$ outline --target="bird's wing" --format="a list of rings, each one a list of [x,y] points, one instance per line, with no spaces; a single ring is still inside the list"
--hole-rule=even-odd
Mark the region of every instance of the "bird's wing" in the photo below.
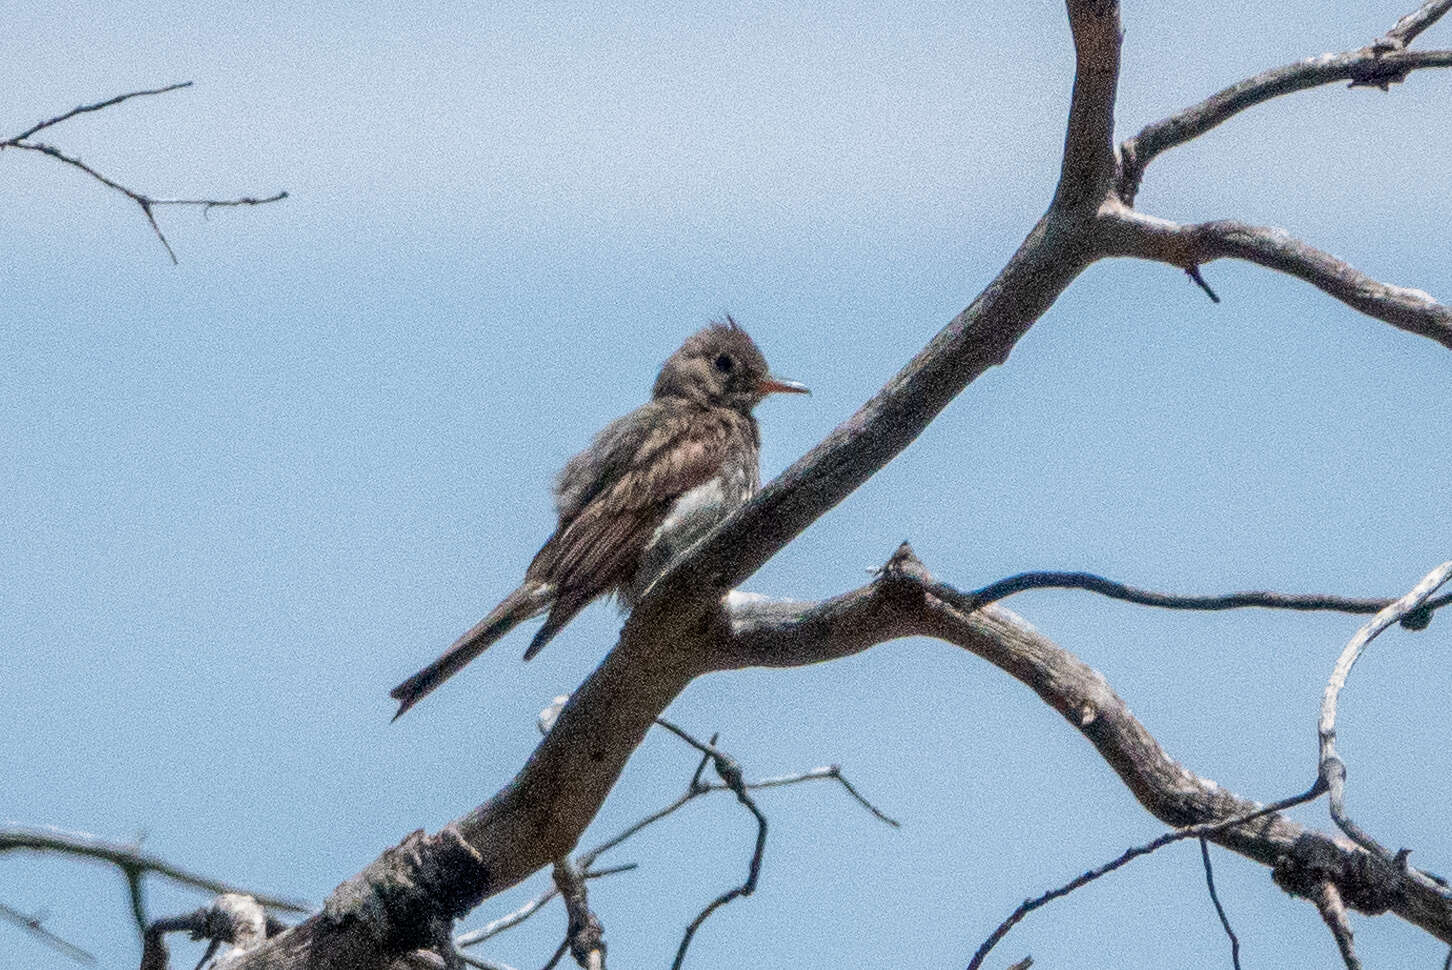
[[[553,583],[563,596],[566,589],[585,597],[582,604],[630,579],[641,551],[676,497],[709,479],[722,465],[733,429],[727,416],[675,415],[662,408],[648,413],[643,407],[605,429],[588,451],[574,458],[561,477],[561,521],[558,529],[530,566],[530,577]],[[629,420],[632,427],[616,427]]]

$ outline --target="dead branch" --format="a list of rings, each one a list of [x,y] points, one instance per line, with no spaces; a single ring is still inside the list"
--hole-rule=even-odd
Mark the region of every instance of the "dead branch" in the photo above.
[[[1105,255],[1133,257],[1167,263],[1183,269],[1198,267],[1221,258],[1238,258],[1302,280],[1362,313],[1411,333],[1425,336],[1452,350],[1452,309],[1420,290],[1383,283],[1360,272],[1343,261],[1313,247],[1279,228],[1251,226],[1231,219],[1184,226],[1115,204],[1108,205],[1101,214]]]
[[[192,86],[193,82],[188,81],[151,89],[134,91],[93,103],[79,106],[36,124],[17,135],[0,141],[0,151],[10,148],[37,152],[83,172],[104,186],[125,196],[138,205],[152,230],[174,264],[178,262],[175,252],[155,219],[154,208],[161,206],[181,206],[200,207],[205,212],[212,208],[262,205],[287,198],[288,193],[283,190],[266,197],[242,197],[230,199],[155,197],[130,188],[103,174],[85,162],[49,144],[32,140],[35,134],[82,114],[103,110],[133,98],[163,94]]]
[[[1199,840],[1203,867],[1205,874],[1208,893],[1223,929],[1231,944],[1232,966],[1234,970],[1242,970],[1239,958],[1240,945],[1239,940],[1232,928],[1225,910],[1216,891],[1208,840],[1202,836]]]
[[[588,880],[635,869],[636,863],[596,869],[595,864],[601,855],[621,845],[649,826],[667,817],[697,798],[718,791],[737,791],[726,781],[708,782],[701,779],[703,769],[711,763],[718,738],[714,733],[710,741],[704,743],[662,717],[656,724],[684,739],[703,753],[683,793],[667,805],[630,825],[617,835],[578,855],[573,865],[582,879]],[[836,764],[793,774],[772,777],[754,781],[741,780],[739,785],[748,791],[787,786],[815,780],[835,780],[862,806],[880,820],[893,827],[900,827],[900,823],[877,808],[846,779]],[[508,914],[492,921],[479,929],[460,934],[454,938],[454,946],[459,949],[471,947],[523,922],[561,893],[557,883]],[[568,697],[559,697],[540,715],[546,732]]]
[[[1424,888],[1452,900],[1452,894],[1443,883],[1409,866],[1404,851],[1394,855],[1351,819],[1344,808],[1346,768],[1335,747],[1337,707],[1339,696],[1353,666],[1370,642],[1392,625],[1421,609],[1433,593],[1452,578],[1452,562],[1447,562],[1428,573],[1410,592],[1381,611],[1354,636],[1341,653],[1325,688],[1318,724],[1319,751],[1318,776],[1329,791],[1330,813],[1339,828],[1366,851],[1410,878],[1421,883]]]
[[[1048,589],[1077,589],[1132,603],[1174,610],[1215,611],[1244,608],[1259,608],[1301,611],[1326,611],[1353,614],[1373,614],[1393,604],[1396,600],[1381,598],[1351,597],[1322,594],[1289,594],[1272,591],[1247,591],[1214,595],[1174,595],[1135,587],[1088,572],[1033,571],[1018,574],[996,581],[967,594],[974,603],[983,606],[1029,590]],[[1426,600],[1418,609],[1407,612],[1398,622],[1408,629],[1421,630],[1428,625],[1434,612],[1452,601],[1452,593]]]
[[[312,907],[304,902],[275,895],[250,891],[220,880],[198,874],[174,865],[159,857],[141,850],[139,846],[110,842],[88,833],[70,831],[47,827],[23,826],[0,826],[0,853],[7,851],[53,852],[94,859],[113,865],[128,875],[154,873],[186,886],[217,894],[235,894],[249,896],[268,908],[297,913],[309,912]]]
[[[589,907],[585,878],[567,857],[557,862],[554,868],[554,882],[565,904],[568,920],[565,943],[578,966],[586,970],[604,970],[606,949],[601,922]]]
[[[74,961],[86,965],[95,965],[98,961],[92,953],[62,937],[45,927],[46,917],[42,914],[27,914],[0,902],[0,918],[26,931],[47,946]]]
[[[564,706],[555,724],[514,779],[489,800],[432,836],[416,833],[339,887],[321,913],[247,955],[246,967],[366,968],[438,939],[438,927],[571,851],[653,722],[692,679],[708,672],[746,666],[788,666],[832,660],[896,637],[926,635],[965,647],[1028,685],[1087,738],[1151,814],[1176,827],[1231,821],[1260,808],[1172,762],[1100,675],[999,607],[965,611],[958,596],[945,598],[907,548],[868,586],[821,603],[774,603],[722,597],[909,445],[961,390],[1006,356],[1086,266],[1105,256],[1149,253],[1187,269],[1203,262],[1192,243],[1238,256],[1236,233],[1167,223],[1134,213],[1114,191],[1123,181],[1107,163],[1120,38],[1117,5],[1103,0],[1069,0],[1068,13],[1078,59],[1059,186],[1048,209],[995,280],[850,419],[671,565],[638,602],[613,650]],[[1216,832],[1213,841],[1271,867],[1282,886],[1304,886],[1309,875],[1333,883],[1347,905],[1364,912],[1389,911],[1452,942],[1452,907],[1441,895],[1393,875],[1373,856],[1272,814]],[[1244,234],[1245,257],[1274,262],[1376,317],[1437,338],[1448,330],[1443,310],[1425,294],[1383,286],[1292,240],[1282,246],[1268,230]],[[1433,62],[1396,55],[1359,78],[1369,80]]]
[[[747,876],[743,883],[724,892],[708,903],[686,928],[672,965],[672,970],[680,970],[693,937],[707,918],[719,908],[738,898],[753,894],[758,882],[763,859],[768,827],[766,818],[749,794],[740,765],[733,757],[715,746],[715,735],[709,744],[700,741],[665,719],[658,717],[658,723],[703,753],[703,762],[708,759],[723,784],[735,794],[739,803],[749,810],[757,822],[757,832]],[[698,784],[699,768],[692,784]]]
[[[1452,7],[1448,0],[1429,0],[1417,10],[1401,18],[1389,32],[1371,45],[1339,54],[1324,54],[1269,70],[1240,81],[1167,118],[1149,124],[1136,135],[1124,141],[1119,148],[1120,168],[1115,181],[1115,195],[1126,205],[1132,206],[1149,163],[1161,153],[1195,139],[1237,114],[1279,96],[1343,80],[1352,87],[1373,86],[1387,91],[1390,84],[1402,82],[1415,69],[1452,66],[1452,51],[1406,52],[1406,45]]]
[[[1199,839],[1203,848],[1207,840],[1216,835],[1314,799],[1325,790],[1318,784],[1305,792],[1225,821],[1190,826],[1164,834],[1145,844],[1132,847],[1111,861],[1081,874],[1063,885],[1050,890],[1035,898],[1026,900],[998,925],[975,953],[968,966],[968,970],[978,970],[989,953],[1011,928],[1031,912],[1113,872],[1134,860],[1150,854],[1168,845],[1190,838]]]

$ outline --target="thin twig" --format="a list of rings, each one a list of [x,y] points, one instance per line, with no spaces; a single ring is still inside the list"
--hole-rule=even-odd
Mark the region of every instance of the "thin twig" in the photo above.
[[[1185,272],[1191,279],[1198,286],[1204,291],[1213,304],[1218,304],[1222,301],[1204,278],[1198,265],[1193,265],[1186,268]]]
[[[43,917],[24,913],[0,902],[0,918],[20,927],[47,946],[82,964],[94,966],[98,959],[90,952],[58,935],[45,927]]]
[[[1078,589],[1137,604],[1177,610],[1214,611],[1253,607],[1299,611],[1329,611],[1352,614],[1372,614],[1384,609],[1397,601],[1383,598],[1350,597],[1319,594],[1289,594],[1270,591],[1247,591],[1215,595],[1175,595],[1138,588],[1087,572],[1032,571],[1007,577],[965,594],[943,584],[933,584],[932,592],[959,605],[966,596],[973,604],[962,608],[975,609],[1027,590],[1054,588]],[[1452,593],[1426,601],[1420,609],[1408,611],[1402,620],[1414,624],[1429,618],[1431,613],[1452,602]],[[1427,622],[1422,622],[1413,629],[1425,628]]]
[[[1189,826],[1167,832],[1148,843],[1130,848],[1115,859],[1033,899],[1027,899],[1000,923],[975,953],[968,966],[968,970],[979,970],[988,954],[1010,929],[1031,912],[1088,884],[1116,870],[1137,858],[1150,854],[1167,845],[1189,838],[1206,838],[1266,816],[1312,800],[1326,790],[1319,779],[1307,791],[1302,793],[1226,820]]]
[[[547,962],[543,965],[542,970],[553,970],[557,965],[568,949],[568,940],[564,940],[559,946]]]
[[[162,94],[191,86],[192,82],[188,81],[153,89],[134,91],[105,100],[80,106],[34,125],[20,134],[0,142],[0,151],[9,148],[37,152],[80,170],[105,186],[124,195],[138,205],[152,230],[174,264],[178,262],[175,252],[156,221],[153,210],[157,206],[200,206],[204,213],[215,207],[252,206],[275,202],[287,198],[285,190],[266,197],[243,197],[230,199],[159,198],[140,193],[104,175],[91,166],[51,145],[27,140],[39,132],[81,114],[98,111],[136,97]]]
[[[300,913],[309,912],[312,908],[304,902],[245,889],[182,869],[134,846],[108,842],[88,833],[68,831],[54,828],[11,825],[0,827],[0,852],[11,850],[48,851],[97,859],[116,866],[124,873],[130,870],[155,873],[182,884],[217,894],[232,893],[251,896],[265,907]]]
[[[131,865],[121,867],[127,882],[131,913],[143,943],[149,922],[145,908],[144,893],[142,878],[144,870],[140,867]]]
[[[510,913],[493,921],[478,929],[461,934],[453,940],[456,948],[476,945],[523,922],[559,894],[556,886],[552,886]],[[605,877],[633,870],[639,867],[636,862],[596,869],[588,868],[582,864],[583,878],[587,880]]]
[[[102,110],[133,98],[138,97],[158,95],[192,86],[194,82],[186,81],[163,86],[159,88],[142,90],[126,93],[103,101],[82,105],[49,119],[38,123],[20,134],[6,141],[5,144],[10,145],[28,138],[46,128],[56,125],[80,114]]]
[[[735,793],[738,801],[752,813],[757,823],[757,834],[747,876],[743,883],[724,892],[709,903],[687,926],[672,965],[672,970],[680,970],[691,942],[697,930],[714,911],[737,898],[751,895],[755,890],[761,870],[768,828],[767,819],[751,798],[745,785],[739,764],[729,755],[712,745],[705,745],[663,719],[657,718],[660,723],[694,746],[709,751],[713,766],[721,780]]]
[[[1318,726],[1319,747],[1318,774],[1329,791],[1330,812],[1333,819],[1346,835],[1374,856],[1416,878],[1424,879],[1429,889],[1434,888],[1445,897],[1452,897],[1446,887],[1439,885],[1429,877],[1406,865],[1404,852],[1395,856],[1352,820],[1344,809],[1346,769],[1336,750],[1336,721],[1339,696],[1355,663],[1370,642],[1390,626],[1423,607],[1433,593],[1452,578],[1452,560],[1433,569],[1407,594],[1384,608],[1350,640],[1338,658],[1324,691]]]
[[[503,963],[457,951],[455,955],[460,962],[479,970],[515,970],[515,968]]]
[[[1238,938],[1234,932],[1219,898],[1214,883],[1213,868],[1208,846],[1208,840],[1203,835],[1199,840],[1208,893],[1213,904],[1223,929],[1231,943],[1232,962],[1233,970],[1241,970],[1239,958],[1240,944]]]

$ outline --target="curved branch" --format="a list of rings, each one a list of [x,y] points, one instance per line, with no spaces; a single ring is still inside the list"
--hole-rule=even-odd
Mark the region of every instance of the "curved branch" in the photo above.
[[[1100,211],[1105,255],[1138,257],[1189,269],[1225,257],[1238,258],[1301,279],[1360,312],[1408,332],[1427,337],[1452,350],[1452,309],[1420,290],[1384,283],[1362,273],[1343,261],[1309,245],[1279,228],[1254,226],[1232,220],[1183,225],[1113,204]]]
[[[1120,145],[1121,170],[1116,181],[1116,195],[1126,204],[1133,204],[1147,166],[1161,153],[1195,139],[1244,110],[1276,97],[1342,80],[1354,86],[1384,87],[1402,81],[1414,70],[1436,67],[1452,67],[1452,50],[1388,52],[1374,45],[1340,54],[1323,54],[1270,70],[1233,84],[1195,105],[1165,119],[1150,124]]]
[[[1034,571],[1013,575],[974,590],[969,595],[979,608],[1025,591],[1041,589],[1077,589],[1136,604],[1176,610],[1199,611],[1218,611],[1243,608],[1259,608],[1301,611],[1324,611],[1354,614],[1374,614],[1394,603],[1393,599],[1343,596],[1324,594],[1290,594],[1271,591],[1246,591],[1215,595],[1175,595],[1134,587],[1095,574],[1078,571]],[[1428,600],[1402,617],[1400,621],[1405,628],[1417,630],[1427,627],[1434,612],[1452,602],[1452,593]]]
[[[1431,891],[1444,893],[1451,901],[1452,896],[1423,874],[1407,865],[1404,856],[1398,859],[1351,819],[1344,809],[1345,766],[1335,748],[1338,699],[1352,668],[1370,642],[1392,625],[1421,609],[1433,593],[1452,578],[1452,560],[1430,572],[1406,595],[1389,605],[1360,629],[1342,651],[1325,688],[1318,723],[1319,754],[1318,776],[1329,789],[1331,816],[1344,833],[1365,850],[1389,865],[1394,864]]]
[[[935,581],[904,545],[874,581],[859,589],[819,603],[793,603],[736,595],[696,627],[665,641],[645,630],[629,633],[571,698],[520,774],[494,798],[433,836],[416,833],[336,891],[322,912],[246,955],[239,968],[361,968],[386,966],[391,955],[428,944],[427,928],[459,915],[571,850],[653,721],[692,679],[708,672],[753,666],[786,667],[829,661],[905,635],[929,635],[972,651],[1027,685],[1087,739],[1148,811],[1174,828],[1233,820],[1263,807],[1194,774],[1170,758],[1100,674],[999,606],[974,611],[972,597]],[[1277,882],[1289,892],[1309,897],[1330,881],[1348,905],[1366,912],[1390,911],[1452,943],[1452,902],[1412,881],[1358,847],[1306,829],[1280,814],[1214,831],[1212,841],[1272,868]]]
[[[915,634],[937,637],[971,651],[1027,685],[1085,736],[1146,809],[1170,826],[1182,827],[1223,821],[1258,810],[1259,806],[1199,777],[1171,759],[1097,672],[997,606],[972,612],[972,597],[933,580],[907,549],[900,551],[876,583],[822,603],[757,602],[733,618],[733,636],[719,643],[718,664],[727,668],[797,666],[859,652],[877,642]],[[1390,911],[1452,943],[1452,904],[1436,888],[1413,883],[1363,850],[1306,829],[1278,814],[1214,834],[1212,840],[1250,859],[1275,867],[1276,880],[1289,892],[1309,897],[1323,881],[1332,881],[1348,904],[1365,912]]]

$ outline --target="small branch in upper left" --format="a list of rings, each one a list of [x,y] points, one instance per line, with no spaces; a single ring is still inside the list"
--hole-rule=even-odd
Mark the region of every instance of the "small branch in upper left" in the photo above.
[[[162,198],[139,192],[105,175],[84,161],[50,144],[33,140],[37,134],[82,114],[103,110],[133,98],[163,94],[191,86],[192,82],[187,81],[158,88],[134,91],[96,102],[82,105],[35,124],[19,134],[0,141],[0,151],[10,148],[37,152],[82,171],[106,187],[122,194],[138,205],[151,228],[175,265],[178,258],[156,220],[154,210],[158,206],[200,206],[204,212],[214,207],[254,206],[282,200],[289,195],[285,190],[263,197],[247,196],[229,199],[197,198]]]

